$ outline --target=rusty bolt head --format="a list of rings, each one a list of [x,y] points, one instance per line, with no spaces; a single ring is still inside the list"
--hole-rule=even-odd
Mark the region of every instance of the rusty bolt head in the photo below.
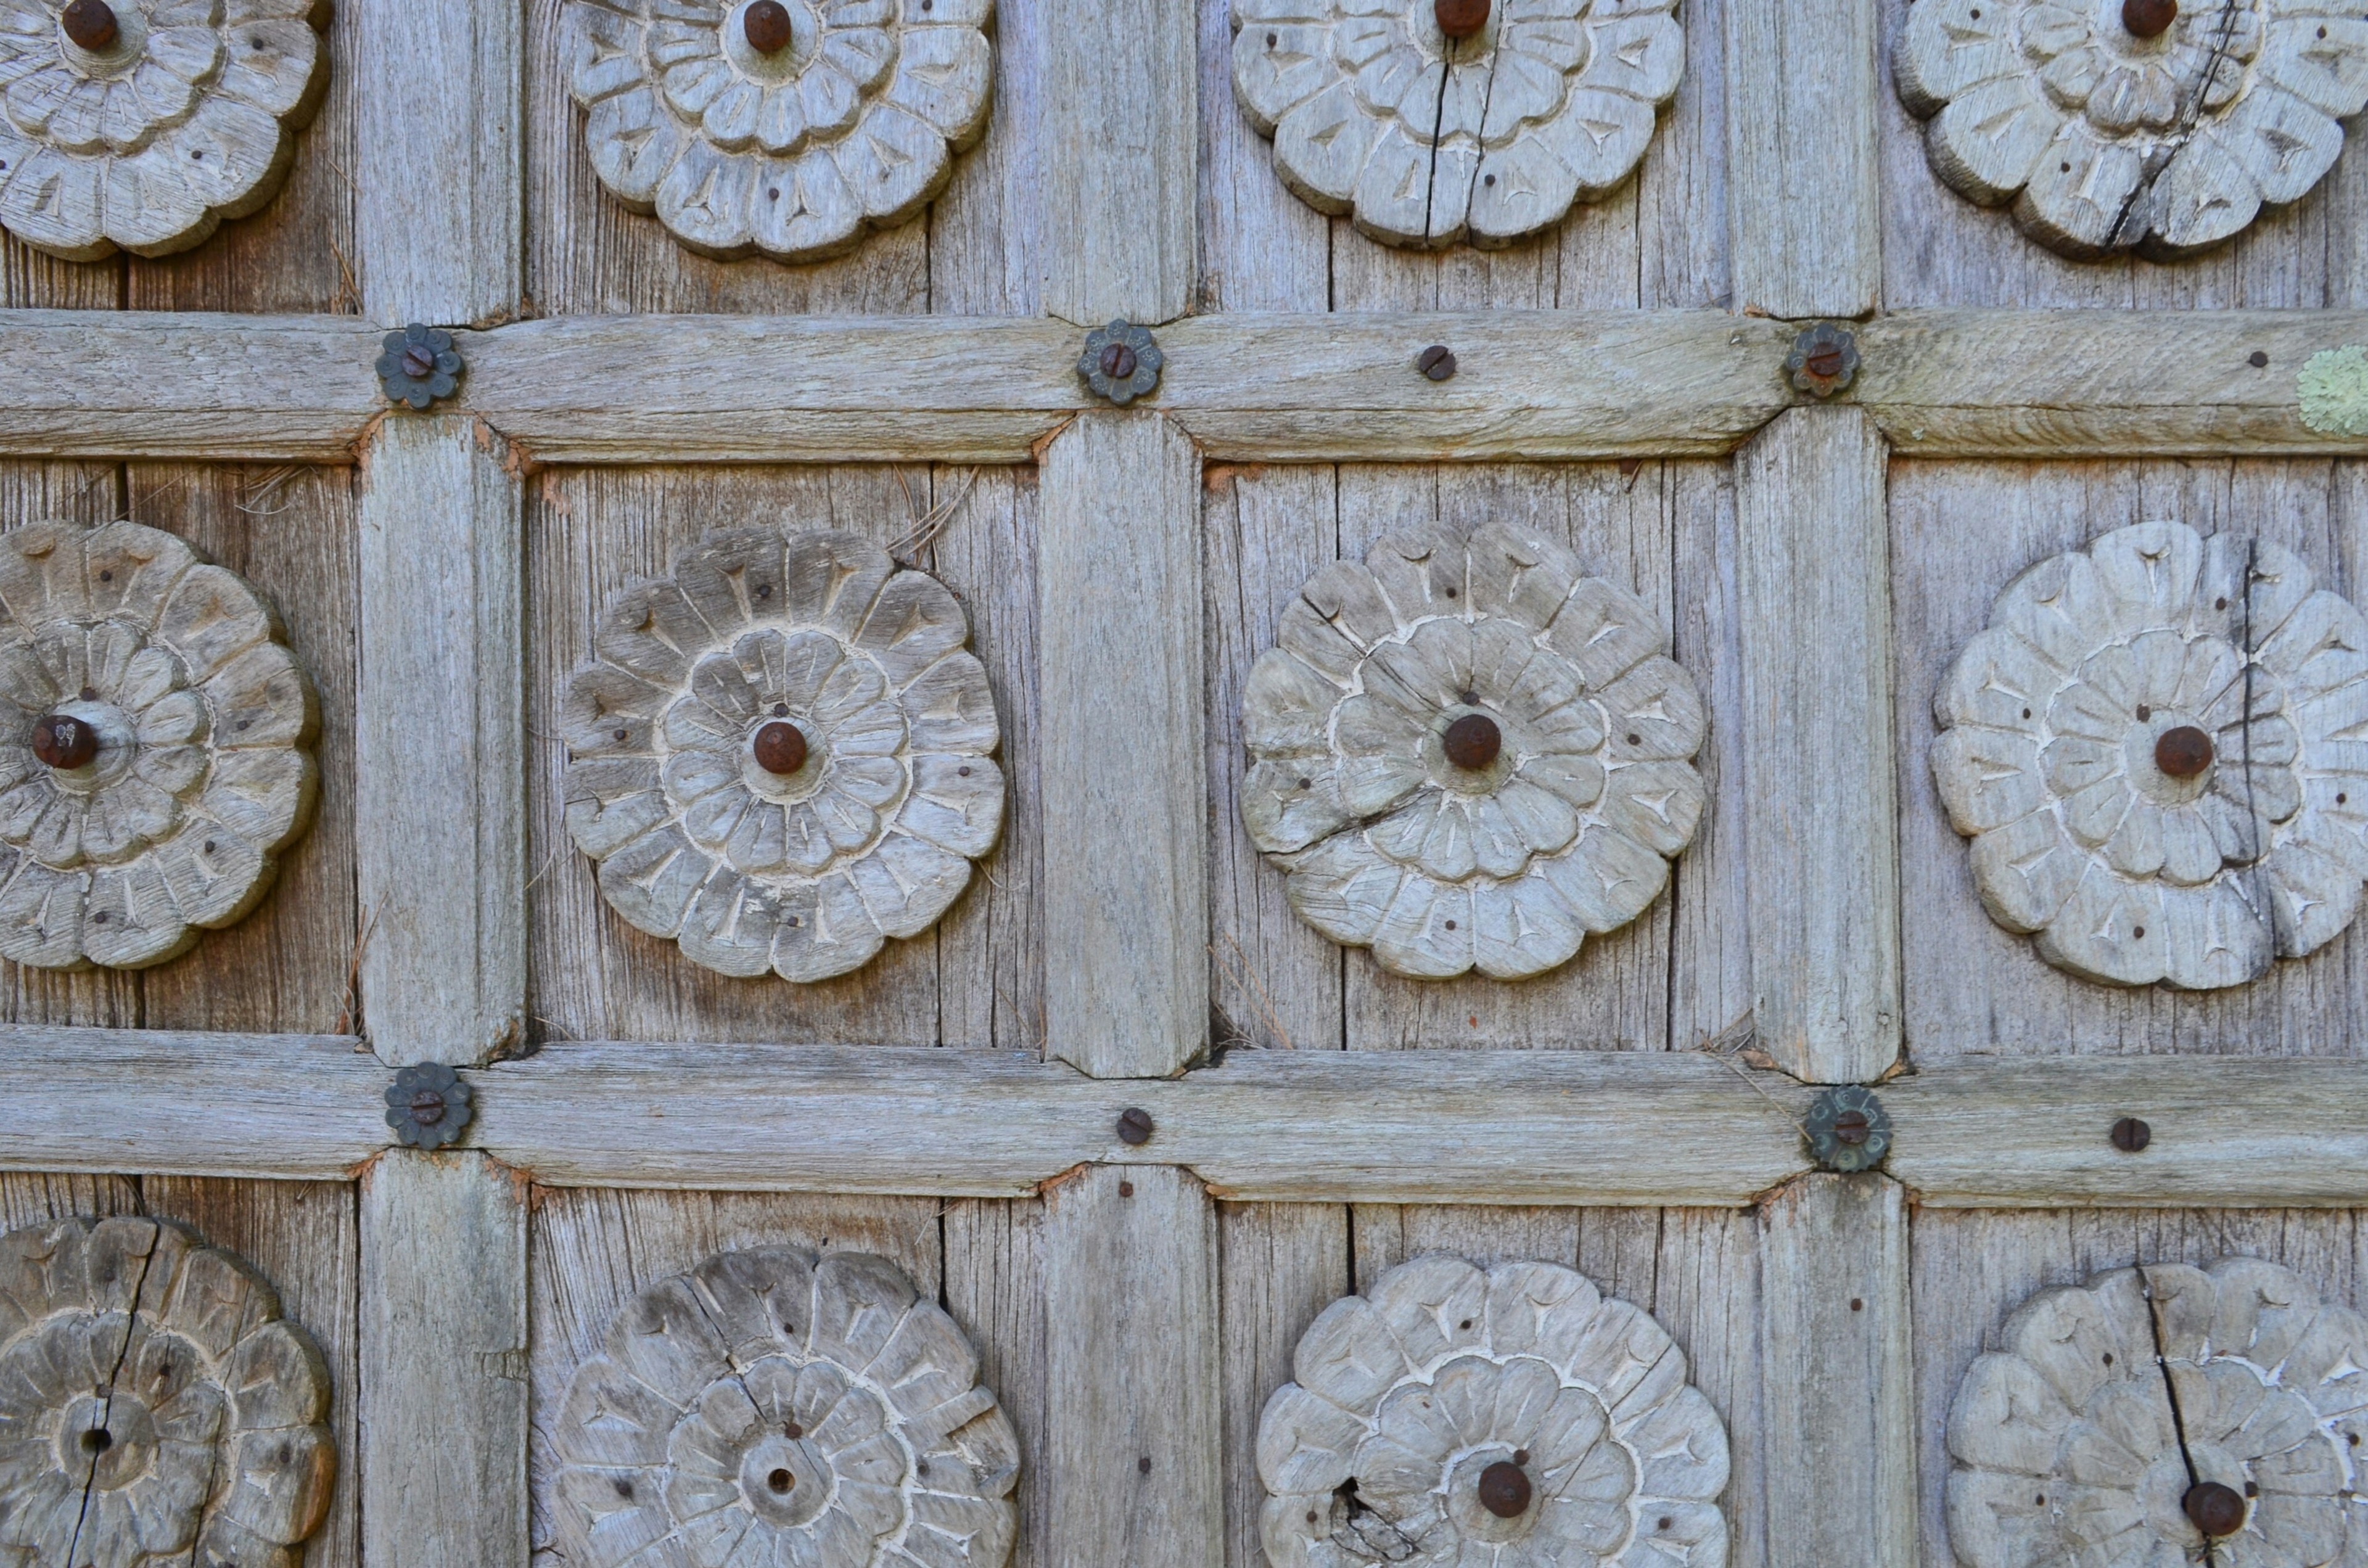
[[[806,763],[808,753],[807,742],[802,732],[792,723],[776,721],[763,725],[755,734],[751,748],[754,758],[761,768],[778,777],[797,773]]]
[[[1861,1110],[1843,1110],[1835,1118],[1833,1135],[1839,1143],[1855,1147],[1865,1144],[1872,1133],[1872,1124],[1869,1117]]]
[[[2185,779],[2196,778],[2211,766],[2214,754],[2211,737],[2196,726],[2183,725],[2164,732],[2157,739],[2155,747],[2155,759],[2161,771],[2171,778]]]
[[[1443,35],[1452,40],[1462,40],[1474,35],[1486,26],[1491,11],[1491,0],[1434,0],[1434,15]]]
[[[1117,1134],[1121,1141],[1132,1146],[1143,1145],[1151,1138],[1155,1130],[1154,1119],[1148,1112],[1139,1108],[1128,1108],[1121,1112],[1117,1120]]]
[[[441,1122],[445,1114],[446,1103],[442,1094],[428,1088],[419,1088],[413,1093],[409,1105],[412,1119],[421,1127],[434,1127]]]
[[[61,14],[61,24],[69,40],[84,51],[97,51],[107,48],[119,38],[118,17],[105,0],[73,0]]]
[[[1458,365],[1454,353],[1443,345],[1434,345],[1425,348],[1417,358],[1417,368],[1425,377],[1434,381],[1445,381],[1456,375]]]
[[[53,768],[68,770],[83,767],[94,760],[99,745],[97,732],[85,721],[64,714],[50,714],[35,722],[30,745],[38,760]]]
[[[1861,360],[1852,333],[1834,323],[1818,323],[1798,335],[1785,362],[1792,386],[1823,399],[1846,389],[1853,381]]]
[[[2156,39],[2169,29],[2177,19],[2179,13],[2177,0],[2124,0],[2122,9],[2123,26],[2133,36],[2143,39]]]
[[[1487,1466],[1481,1473],[1476,1487],[1478,1500],[1488,1512],[1500,1518],[1515,1518],[1526,1512],[1531,1503],[1532,1491],[1531,1480],[1520,1466],[1512,1462],[1500,1460]]]
[[[2116,1120],[2110,1131],[2110,1139],[2113,1146],[2123,1153],[2134,1153],[2146,1150],[2151,1140],[2151,1130],[2148,1123],[2140,1119],[2125,1117]]]
[[[779,0],[755,0],[743,14],[744,35],[748,45],[762,54],[774,54],[791,43],[792,35],[791,19],[789,11]]]
[[[2216,1539],[2235,1534],[2244,1524],[2248,1508],[2244,1497],[2234,1489],[2217,1482],[2204,1482],[2191,1487],[2181,1498],[2182,1511],[2204,1536]]]
[[[1165,361],[1164,354],[1148,330],[1120,318],[1088,333],[1076,369],[1094,393],[1122,408],[1157,389]]]
[[[1843,1173],[1871,1170],[1885,1158],[1892,1144],[1892,1128],[1888,1115],[1873,1091],[1861,1085],[1842,1085],[1826,1090],[1812,1103],[1803,1123],[1812,1154],[1822,1169]]]
[[[400,1069],[385,1092],[386,1121],[403,1145],[431,1151],[458,1142],[473,1118],[473,1090],[448,1065],[429,1063]]]
[[[436,369],[436,353],[424,344],[410,344],[405,347],[401,356],[401,366],[404,374],[418,379],[425,379],[432,375]]]
[[[1113,342],[1105,346],[1101,352],[1099,363],[1103,374],[1114,381],[1125,381],[1133,377],[1138,364],[1138,358],[1133,348],[1122,342]]]
[[[1483,714],[1472,713],[1459,718],[1449,726],[1443,736],[1443,749],[1449,760],[1459,768],[1476,770],[1487,767],[1498,757],[1502,743],[1501,730],[1494,721]]]

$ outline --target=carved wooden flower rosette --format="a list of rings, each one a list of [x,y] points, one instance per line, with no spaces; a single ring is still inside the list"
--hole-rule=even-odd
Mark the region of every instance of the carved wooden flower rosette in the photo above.
[[[852,534],[759,528],[713,533],[676,559],[673,578],[639,584],[612,597],[595,631],[596,658],[575,674],[564,709],[568,830],[598,868],[598,884],[610,907],[639,930],[676,940],[692,960],[727,974],[815,981],[852,971],[878,953],[886,937],[913,937],[930,927],[969,882],[972,860],[991,849],[1001,825],[1005,779],[994,760],[1000,733],[984,667],[968,651],[964,611],[942,585]]]
[[[1599,199],[1622,184],[1638,165],[1655,130],[1657,108],[1674,97],[1684,65],[1684,40],[1673,0],[1497,0],[1476,33],[1452,40],[1442,31],[1433,0],[1232,0],[1235,97],[1259,132],[1274,140],[1274,169],[1289,189],[1323,213],[1351,215],[1360,230],[1391,244],[1440,247],[1466,239],[1484,247],[1504,245],[1560,222],[1575,201]]]
[[[1267,1493],[1259,1529],[1273,1568],[1459,1568],[1479,1562],[1497,1568],[1725,1568],[1728,1530],[1717,1500],[1729,1477],[1727,1434],[1709,1401],[1688,1382],[1686,1357],[1645,1311],[1602,1296],[1581,1274],[1546,1262],[1512,1262],[1484,1271],[1460,1257],[1433,1255],[1390,1270],[1367,1295],[1338,1299],[1311,1324],[1294,1351],[1293,1378],[1269,1400],[1259,1423],[1256,1462]]]
[[[2310,1286],[2283,1266],[2236,1256],[2202,1269],[2180,1264],[2118,1270],[2033,1296],[2002,1325],[1998,1350],[1976,1358],[1960,1383],[1948,1419],[1947,1522],[1953,1552],[1965,1568],[2027,1568],[2066,1562],[2106,1568],[2182,1568],[2205,1559],[2205,1539],[2186,1506],[2195,1486],[2224,1487],[2232,1532],[2213,1540],[2208,1561],[2234,1568],[2330,1568],[2368,1559],[2368,1511],[2358,1498],[2361,1442],[2368,1428],[2368,1323],[2356,1311],[2321,1302]]]
[[[262,898],[276,873],[276,858],[308,824],[317,781],[311,748],[318,718],[312,685],[287,648],[272,608],[242,579],[163,531],[120,520],[97,527],[43,521],[0,535],[0,957],[43,968],[142,967],[177,956],[207,929],[234,923]],[[82,747],[61,756],[38,731],[56,722],[81,733]]]
[[[73,1219],[0,1235],[0,1565],[119,1568],[197,1563],[289,1568],[292,1548],[319,1528],[329,1504],[336,1458],[325,1418],[331,1395],[325,1361],[302,1330],[280,1318],[277,1296],[245,1262],[168,1224],[124,1217]]]
[[[2047,961],[2094,981],[2203,989],[2244,983],[2278,958],[2308,955],[2341,932],[2356,914],[2368,868],[2368,765],[2351,736],[2368,697],[2368,621],[2291,552],[2268,542],[2155,521],[2121,528],[2028,569],[1998,597],[1987,629],[1967,643],[1936,694],[1932,774],[1955,831],[1972,838],[1972,866],[1985,907],[2008,930],[2033,933]]]
[[[662,1562],[697,1568],[788,1565],[815,1568],[1002,1568],[1016,1535],[1017,1437],[992,1393],[978,1383],[977,1361],[961,1329],[884,1257],[772,1246],[722,1253],[642,1292],[612,1323],[602,1352],[575,1371],[552,1435],[559,1463],[554,1517],[564,1560],[586,1568]]]
[[[254,212],[275,196],[292,156],[290,132],[310,120],[326,85],[325,53],[316,29],[326,22],[322,0],[107,0],[113,36],[87,49],[68,33],[65,0],[0,0],[0,225],[38,249],[72,261],[96,260],[121,248],[152,257],[182,250],[206,240],[222,220]]]
[[[1705,738],[1705,713],[1691,677],[1667,655],[1670,640],[1649,606],[1600,578],[1586,577],[1567,549],[1502,525],[1487,525],[1467,538],[1440,532],[1391,538],[1375,545],[1363,563],[1338,562],[1312,577],[1281,616],[1276,646],[1257,660],[1244,697],[1244,734],[1251,760],[1240,807],[1250,838],[1287,872],[1286,895],[1303,918],[1339,943],[1371,946],[1383,967],[1415,977],[1449,978],[1474,968],[1506,980],[1538,973],[1569,960],[1586,936],[1623,926],[1652,903],[1700,822],[1706,793],[1690,761]]]
[[[951,177],[951,159],[985,134],[992,84],[991,0],[563,0],[563,43],[573,96],[587,111],[586,138],[598,179],[626,207],[656,216],[689,248],[725,258],[760,252],[787,262],[817,260],[852,248],[869,230],[898,224],[919,211]],[[774,33],[750,10],[761,5],[788,18]]]
[[[2246,228],[2262,207],[2290,203],[2308,193],[2337,158],[2345,136],[2338,121],[2368,105],[2368,14],[2347,0],[2183,0],[2168,28],[2146,37],[2133,30],[2122,0],[1916,0],[1895,51],[1895,76],[1907,107],[1930,122],[1926,147],[1933,168],[1953,188],[1981,205],[2012,204],[2016,223],[2048,247],[2082,259],[2135,247],[2154,256],[2175,256],[2219,244]]]

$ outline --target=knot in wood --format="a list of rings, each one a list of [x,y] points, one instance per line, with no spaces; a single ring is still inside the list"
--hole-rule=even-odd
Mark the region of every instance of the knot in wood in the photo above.
[[[1476,1487],[1478,1500],[1488,1512],[1501,1518],[1515,1518],[1526,1512],[1531,1500],[1531,1483],[1524,1470],[1518,1464],[1500,1460],[1486,1467],[1481,1473]]]
[[[2234,1534],[2243,1527],[2248,1508],[2244,1497],[2232,1488],[2217,1482],[2204,1482],[2189,1488],[2182,1499],[2182,1510],[2198,1529],[2208,1538],[2217,1539]]]
[[[760,767],[774,775],[786,776],[798,772],[806,763],[809,746],[802,732],[792,723],[777,721],[763,725],[755,734],[751,748],[753,756]]]
[[[87,722],[64,714],[50,714],[35,722],[30,747],[39,760],[54,769],[70,770],[86,767],[95,757],[98,748],[98,735]]]
[[[1497,759],[1501,750],[1502,738],[1498,724],[1484,714],[1471,713],[1456,720],[1448,728],[1443,737],[1443,748],[1449,760],[1461,769],[1476,770],[1487,767]]]
[[[2200,776],[2214,762],[2214,751],[2211,737],[2196,726],[2183,725],[2164,732],[2157,740],[2154,756],[2158,767],[2170,778],[2188,779]]]
[[[1123,381],[1133,377],[1139,363],[1135,351],[1124,343],[1114,342],[1105,346],[1100,354],[1099,363],[1102,373],[1115,381]]]
[[[2135,37],[2146,40],[2159,37],[2173,26],[2179,15],[2178,0],[2123,0],[2122,14],[2124,28]]]
[[[768,55],[776,53],[790,44],[792,37],[791,18],[785,6],[779,0],[755,0],[743,13],[743,32],[748,45],[758,52]]]
[[[117,40],[120,29],[117,16],[105,0],[72,0],[61,15],[61,24],[68,39],[78,47],[86,51],[103,50]]]
[[[1491,13],[1491,0],[1435,0],[1434,8],[1435,17],[1443,35],[1451,40],[1462,40],[1475,35],[1486,27]]]

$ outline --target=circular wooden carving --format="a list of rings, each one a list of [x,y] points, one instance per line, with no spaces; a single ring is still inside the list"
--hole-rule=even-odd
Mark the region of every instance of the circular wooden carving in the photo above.
[[[317,1530],[328,1508],[336,1457],[325,1418],[331,1392],[325,1362],[304,1331],[280,1318],[277,1296],[245,1262],[175,1227],[139,1218],[77,1218],[0,1235],[0,1562],[127,1568],[198,1563],[291,1564],[290,1549]]]
[[[1364,563],[1337,562],[1314,576],[1281,616],[1276,646],[1256,662],[1243,700],[1249,767],[1241,809],[1251,839],[1287,872],[1286,894],[1302,917],[1338,943],[1371,947],[1383,966],[1401,974],[1442,979],[1474,969],[1508,980],[1538,973],[1570,960],[1586,933],[1616,930],[1651,904],[1700,822],[1706,793],[1690,761],[1705,738],[1706,715],[1691,678],[1667,655],[1670,639],[1649,606],[1601,578],[1586,577],[1567,549],[1507,527],[1490,524],[1466,538],[1440,532],[1392,538],[1373,546]]]
[[[1554,1264],[1516,1261],[1485,1271],[1456,1256],[1432,1256],[1389,1271],[1368,1294],[1338,1300],[1309,1326],[1294,1351],[1294,1380],[1271,1396],[1260,1419],[1256,1458],[1268,1495],[1259,1521],[1266,1556],[1274,1568],[1454,1568],[1479,1563],[1725,1568],[1728,1530],[1717,1500],[1729,1477],[1727,1434],[1709,1401],[1688,1382],[1685,1356],[1646,1312],[1603,1297],[1583,1276]]]
[[[973,145],[986,128],[992,76],[989,0],[563,0],[563,37],[572,93],[587,112],[586,135],[594,168],[607,189],[632,210],[654,213],[686,246],[728,258],[759,251],[785,261],[812,261],[851,249],[868,230],[899,223],[917,213],[950,178],[952,154]],[[785,28],[788,41],[762,49]]]
[[[2207,1561],[2197,1515],[2216,1528],[2235,1520],[2237,1529],[2213,1543],[2209,1562],[2316,1568],[2359,1562],[2368,1551],[2368,1515],[2354,1497],[2368,1414],[2368,1321],[2351,1309],[2322,1303],[2307,1284],[2284,1267],[2252,1258],[2226,1258],[2204,1269],[2176,1264],[2118,1270],[2033,1296],[2003,1324],[1998,1351],[1976,1358],[1959,1386],[1948,1420],[1947,1519],[1952,1548],[1966,1568],[2076,1563],[2101,1568],[2153,1568]]]
[[[36,522],[0,537],[0,956],[43,968],[142,968],[185,952],[205,929],[233,924],[260,901],[276,873],[276,857],[302,833],[314,801],[316,705],[312,685],[281,640],[277,616],[246,582],[162,531],[120,520],[94,528],[65,522]],[[56,750],[57,721],[97,744]]]
[[[1001,1568],[1016,1533],[1017,1437],[992,1393],[979,1384],[976,1359],[960,1328],[884,1257],[777,1246],[722,1253],[640,1293],[611,1324],[602,1353],[577,1369],[552,1436],[560,1465],[554,1515],[563,1556],[584,1568],[651,1562],[727,1568],[746,1563],[825,1568],[919,1563]]]
[[[2276,958],[2306,956],[2344,930],[2357,910],[2368,868],[2368,767],[2353,734],[2368,684],[2368,622],[2290,551],[2260,540],[2155,521],[2121,528],[2027,570],[1998,597],[1987,629],[1966,645],[1936,694],[1932,774],[1955,830],[1972,839],[1972,865],[1985,907],[2007,929],[2033,933],[2046,960],[2089,979],[2124,985],[2232,986],[2260,976]]]
[[[1439,247],[1465,240],[1499,247],[1560,222],[1575,201],[1599,199],[1623,183],[1640,161],[1656,127],[1657,108],[1674,97],[1684,66],[1684,41],[1672,0],[1535,0],[1454,9],[1460,28],[1475,8],[1485,19],[1452,40],[1442,30],[1438,0],[1234,0],[1235,97],[1259,132],[1273,139],[1275,171],[1290,189],[1321,212],[1352,215],[1358,229],[1390,244]]]
[[[675,939],[694,961],[728,974],[810,982],[849,972],[876,954],[886,937],[911,937],[930,927],[964,887],[1000,831],[1005,780],[994,760],[1000,734],[984,668],[965,649],[967,619],[945,586],[852,534],[757,528],[712,534],[676,559],[674,577],[636,585],[610,599],[594,637],[598,657],[575,673],[564,710],[569,827],[579,847],[599,864],[598,883],[612,909],[641,931]],[[776,730],[784,723],[799,732],[794,748]]]
[[[325,53],[316,30],[328,8],[315,0],[110,0],[69,6],[63,0],[0,0],[0,226],[39,250],[73,261],[97,260],[120,247],[143,256],[167,255],[199,244],[225,219],[252,213],[275,195],[291,159],[290,131],[310,119],[326,85]]]
[[[2135,247],[2161,258],[2215,245],[2245,229],[2262,207],[2293,202],[2308,192],[2334,162],[2344,142],[2340,120],[2368,105],[2368,13],[2344,0],[2190,0],[2175,7],[2125,7],[2122,0],[1916,0],[1895,51],[1895,75],[1907,108],[1930,121],[1927,147],[1932,167],[1952,187],[1982,205],[2011,204],[2016,223],[2051,249],[2085,259]],[[2165,8],[2176,11],[2169,26],[2147,36]]]

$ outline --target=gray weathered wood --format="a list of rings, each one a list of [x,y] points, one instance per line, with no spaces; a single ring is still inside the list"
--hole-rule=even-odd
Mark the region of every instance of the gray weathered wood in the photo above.
[[[521,767],[521,543],[518,482],[461,419],[396,415],[385,421],[369,454],[360,515],[360,688],[357,747],[357,816],[371,829],[360,841],[359,893],[367,932],[360,951],[364,1027],[380,1056],[391,1063],[478,1062],[520,1039],[525,995],[524,783]]]
[[[1195,267],[1196,158],[1199,125],[1195,18],[1192,0],[1044,0],[1044,25],[1050,43],[1039,154],[1043,310],[1052,316],[1091,326],[1119,316],[1154,325],[1185,313]]]
[[[1199,464],[1193,447],[1171,424],[1150,414],[1083,415],[1045,451],[1038,570],[1041,754],[1047,957],[1045,1021],[1049,1050],[1097,1077],[1160,1077],[1183,1066],[1207,1048],[1206,765],[1202,744],[1203,647]]]
[[[1728,73],[1726,185],[1735,306],[1782,317],[1857,316],[1876,308],[1882,278],[1877,153],[1877,9],[1875,0],[1838,0],[1807,6],[1792,0],[1725,0]]]
[[[1010,1568],[1058,1568],[1060,1554],[1044,1540],[1055,1481],[1046,1456],[1045,1397],[1046,1308],[1043,1287],[1044,1203],[1032,1199],[1010,1201],[967,1199],[928,1206],[943,1240],[944,1304],[973,1339],[979,1355],[981,1381],[993,1390],[1019,1435],[1023,1462],[1015,1493],[1020,1517]]]
[[[1215,1210],[1190,1173],[1171,1167],[1089,1167],[1048,1191],[1043,1241],[1046,1308],[1046,1460],[1055,1479],[1045,1537],[1064,1562],[1134,1564],[1142,1568],[1219,1568],[1223,1562],[1224,1501]]]
[[[1750,939],[1759,1041],[1790,1073],[1816,1083],[1875,1079],[1894,1062],[1900,1045],[1898,877],[1891,697],[1891,628],[1884,511],[1885,449],[1862,413],[1848,409],[1800,409],[1782,417],[1737,457],[1736,477]]]
[[[527,1190],[511,1173],[474,1152],[432,1155],[400,1150],[389,1152],[365,1173],[361,1187],[361,1473],[364,1561],[413,1568],[523,1568],[529,1559]]]
[[[1770,1568],[1897,1568],[1917,1559],[1916,1431],[1913,1414],[1907,1223],[1901,1189],[1880,1176],[1810,1176],[1772,1196],[1761,1210],[1762,1338],[1768,1548]]]

